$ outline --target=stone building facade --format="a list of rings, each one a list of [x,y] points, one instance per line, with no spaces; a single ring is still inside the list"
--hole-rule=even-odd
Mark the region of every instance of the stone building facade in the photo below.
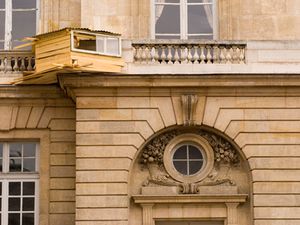
[[[14,6],[14,0],[1,0],[0,5],[0,50],[0,102],[1,224],[46,225],[218,225],[296,225],[300,224],[300,47],[300,5],[298,0],[79,0],[32,0],[34,6]],[[125,63],[121,73],[89,72],[57,73],[58,82],[54,84],[26,85],[10,85],[11,81],[22,76],[23,72],[34,70],[34,55],[29,51],[13,50],[14,40],[14,12],[21,11],[34,12],[34,19],[37,33],[47,33],[66,27],[81,27],[118,33],[122,34],[122,57]],[[193,7],[198,7],[211,31],[197,34],[190,31],[194,14]],[[158,20],[169,15],[173,23],[180,21],[180,27],[170,23],[170,29],[181,30],[171,34],[158,31]],[[181,18],[172,17],[177,9]],[[173,8],[166,16],[168,8]],[[7,34],[10,28],[12,35]]]

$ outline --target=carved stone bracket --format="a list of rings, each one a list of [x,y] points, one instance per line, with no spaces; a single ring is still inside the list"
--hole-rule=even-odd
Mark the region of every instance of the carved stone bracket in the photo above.
[[[181,98],[182,105],[183,119],[183,123],[186,127],[187,126],[195,125],[194,115],[196,110],[196,108],[198,101],[198,96],[196,95],[182,95]]]

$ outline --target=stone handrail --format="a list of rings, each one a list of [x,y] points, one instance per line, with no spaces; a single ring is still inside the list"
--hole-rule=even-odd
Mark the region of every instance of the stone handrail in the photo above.
[[[144,64],[244,64],[246,59],[245,58],[245,54],[246,44],[243,42],[222,42],[208,41],[204,42],[198,41],[180,40],[176,41],[172,40],[154,40],[149,41],[136,41],[131,44],[134,49],[134,62]]]
[[[33,71],[35,66],[35,60],[34,55],[32,52],[20,51],[0,51],[0,73],[19,73],[25,71]]]

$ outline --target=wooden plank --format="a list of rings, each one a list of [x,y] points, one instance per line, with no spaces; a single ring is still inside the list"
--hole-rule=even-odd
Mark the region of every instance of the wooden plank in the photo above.
[[[37,48],[36,47],[35,54],[36,52],[36,57],[40,55],[39,54],[52,51],[59,49],[65,48],[69,48],[70,51],[70,43],[67,39],[66,41],[64,41],[57,43],[41,47]]]
[[[50,59],[48,58],[53,57],[63,54],[69,54],[69,52],[70,52],[68,48],[60,48],[62,49],[57,49],[53,51],[44,52],[39,54],[40,55],[37,55],[36,59],[42,60],[43,59]]]

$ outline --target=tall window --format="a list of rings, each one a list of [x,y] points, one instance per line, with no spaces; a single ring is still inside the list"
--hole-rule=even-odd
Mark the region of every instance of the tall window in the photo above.
[[[0,224],[5,225],[37,225],[38,223],[37,219],[38,213],[37,200],[38,202],[37,194],[38,190],[38,153],[37,149],[38,145],[36,143],[28,142],[10,142],[6,143],[0,143],[0,210]]]
[[[213,39],[215,31],[214,26],[215,9],[214,5],[216,0],[154,0],[154,31],[156,39]]]
[[[9,50],[18,45],[22,44],[21,39],[32,36],[36,34],[37,26],[37,11],[38,5],[37,7],[38,0],[0,0],[0,49]]]

